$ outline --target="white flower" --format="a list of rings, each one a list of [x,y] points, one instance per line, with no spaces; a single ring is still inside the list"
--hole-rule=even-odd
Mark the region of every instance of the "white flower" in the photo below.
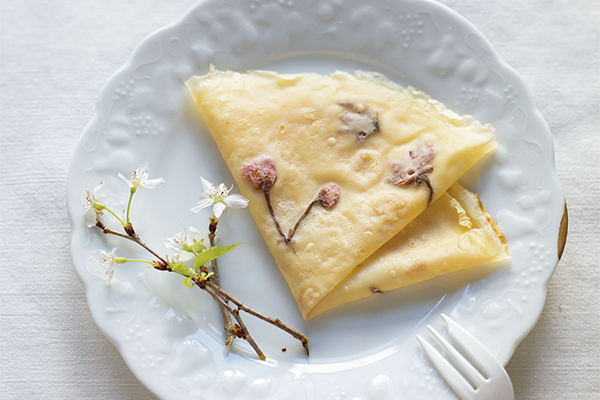
[[[96,225],[97,215],[103,215],[102,209],[95,207],[95,204],[97,207],[97,203],[95,195],[99,190],[103,184],[102,182],[93,189],[86,188],[86,196],[83,203],[84,210],[83,213],[83,219],[87,227],[91,227]]]
[[[164,243],[167,248],[175,252],[175,260],[183,262],[186,262],[194,258],[194,255],[184,249],[184,245],[193,246],[195,242],[203,241],[204,237],[200,231],[193,227],[187,228],[186,224],[182,221],[182,231],[176,234],[174,237],[165,239]]]
[[[229,195],[232,188],[229,188],[221,182],[218,187],[201,177],[200,176],[204,192],[200,194],[205,198],[197,203],[191,210],[193,213],[197,213],[202,209],[212,206],[214,215],[218,220],[227,207],[236,208],[246,208],[249,200],[238,194]]]
[[[144,163],[139,167],[135,170],[131,172],[131,179],[128,179],[120,173],[118,173],[118,176],[125,181],[130,188],[134,190],[138,188],[153,189],[159,187],[165,183],[165,181],[163,178],[153,179],[148,179],[149,171],[149,163]]]
[[[120,259],[115,255],[116,249],[114,247],[110,253],[103,250],[97,250],[93,251],[90,255],[96,266],[98,266],[104,269],[109,284],[117,265]]]

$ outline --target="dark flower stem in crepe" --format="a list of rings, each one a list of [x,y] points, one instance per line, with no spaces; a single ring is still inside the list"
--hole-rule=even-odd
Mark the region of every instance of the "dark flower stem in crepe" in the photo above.
[[[286,243],[288,243],[287,238],[280,225],[278,221],[278,219],[274,211],[270,197],[270,188],[268,188],[263,190],[266,202],[271,216],[278,232],[282,237]]]
[[[275,226],[282,239],[285,244],[290,244],[295,233],[301,223],[307,216],[315,203],[320,203],[324,208],[328,210],[336,204],[339,198],[340,189],[335,183],[329,183],[323,186],[314,200],[311,201],[292,229],[286,235],[280,225],[271,202],[271,189],[274,185],[277,178],[277,174],[274,159],[268,156],[253,159],[242,165],[240,171],[241,175],[251,181],[255,189],[259,189],[263,191],[266,203]]]
[[[306,217],[309,213],[312,207],[316,203],[320,203],[324,208],[328,210],[332,208],[337,202],[339,199],[340,188],[335,184],[333,183],[328,183],[321,188],[317,196],[308,206],[305,211],[298,220],[293,228],[289,232],[287,237],[284,236],[285,243],[287,244],[291,243],[293,237],[296,231],[300,224]]]

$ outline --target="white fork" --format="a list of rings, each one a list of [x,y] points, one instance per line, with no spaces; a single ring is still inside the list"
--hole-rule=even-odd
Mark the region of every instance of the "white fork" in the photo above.
[[[493,354],[459,324],[442,313],[442,318],[446,323],[450,337],[459,344],[465,354],[476,363],[483,374],[478,371],[461,353],[428,324],[428,329],[444,349],[448,357],[452,359],[462,370],[462,374],[428,342],[421,335],[416,336],[431,361],[447,383],[462,400],[514,400],[514,391],[509,376],[500,362],[495,358]]]

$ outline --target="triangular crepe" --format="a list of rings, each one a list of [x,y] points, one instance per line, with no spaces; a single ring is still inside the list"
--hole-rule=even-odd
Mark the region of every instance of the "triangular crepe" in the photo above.
[[[249,209],[278,266],[286,280],[304,318],[308,318],[310,311],[363,261],[394,236],[433,202],[445,193],[451,185],[495,145],[493,129],[468,117],[457,115],[423,93],[401,87],[376,74],[358,73],[356,77],[339,71],[327,77],[316,74],[282,75],[261,71],[247,73],[223,72],[212,69],[207,75],[192,77],[187,83],[203,117],[242,194],[250,200]],[[340,192],[327,207],[316,204],[300,223],[292,239],[285,237],[328,183]],[[270,203],[279,225],[277,229],[260,186],[269,187]]]
[[[310,318],[335,307],[360,299],[416,283],[448,273],[485,264],[498,262],[510,258],[506,241],[496,222],[491,217],[480,201],[478,196],[456,183],[445,193],[392,239],[386,243],[367,259],[356,267],[354,271],[323,298],[308,314]]]

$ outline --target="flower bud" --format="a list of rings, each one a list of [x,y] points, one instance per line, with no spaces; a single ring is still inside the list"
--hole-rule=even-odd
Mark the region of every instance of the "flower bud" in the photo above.
[[[332,183],[328,183],[322,187],[318,195],[318,200],[321,205],[322,206],[327,209],[331,208],[338,202],[339,198],[340,189],[336,184]]]
[[[274,159],[268,156],[256,158],[242,165],[241,170],[241,174],[252,182],[255,189],[260,189],[264,191],[270,189],[275,183],[277,176]]]

